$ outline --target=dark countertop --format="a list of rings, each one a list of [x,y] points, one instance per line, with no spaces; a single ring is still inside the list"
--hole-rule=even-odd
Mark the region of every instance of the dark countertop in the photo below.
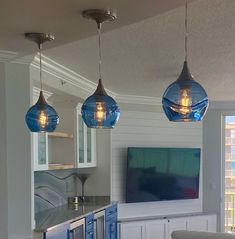
[[[68,205],[57,207],[47,210],[35,214],[35,232],[44,232],[53,227],[57,225],[62,224],[69,221],[70,222],[74,221],[78,219],[82,218],[88,214],[94,212],[92,213],[97,212],[105,208],[109,205],[112,203],[108,202],[98,203],[93,203],[89,202],[91,203],[81,203],[78,205],[76,205],[76,209],[72,209],[68,207]]]

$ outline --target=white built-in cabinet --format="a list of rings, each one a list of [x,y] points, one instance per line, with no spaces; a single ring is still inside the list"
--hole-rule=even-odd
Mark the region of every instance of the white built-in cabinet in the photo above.
[[[75,134],[75,145],[76,153],[75,151],[76,158],[77,168],[83,168],[96,167],[96,133],[95,129],[88,128],[85,124],[82,118],[81,113],[81,106],[79,103],[75,111],[75,123],[76,121],[75,129],[76,133]]]
[[[171,232],[178,230],[199,231],[203,231],[216,232],[216,215],[199,215],[195,216],[191,216],[160,219],[149,220],[133,221],[120,222],[119,227],[119,231],[120,239],[130,239],[134,238],[137,239],[151,239],[155,238],[160,239],[171,239]]]
[[[158,239],[166,239],[167,237],[167,224],[166,220],[154,220],[147,222],[145,225],[145,237],[142,239],[146,238],[150,239],[151,238],[156,238],[156,234]]]
[[[48,137],[47,133],[33,133],[33,141],[34,159],[34,171],[44,170],[48,170]]]
[[[56,131],[51,133],[33,133],[33,145],[34,167],[34,171],[45,170],[63,169],[76,168],[83,168],[96,167],[96,133],[95,129],[87,128],[82,118],[81,113],[81,106],[79,103],[75,110],[75,115],[72,115],[74,118],[75,125],[73,125],[74,132],[72,133],[60,132]],[[68,143],[73,145],[74,151],[74,157],[69,159],[65,157],[58,160],[58,157],[52,157],[52,154],[55,152],[56,148],[52,148],[51,145],[56,142],[63,145],[63,142]],[[33,105],[37,102],[39,96],[40,90],[34,87],[33,96]],[[50,94],[44,91],[44,96],[47,101]],[[65,120],[66,116],[62,118]]]
[[[142,221],[139,221],[135,222],[130,222],[120,223],[120,239],[134,238],[137,239],[144,239],[145,237],[145,223]]]
[[[167,229],[168,236],[165,238],[171,238],[169,237],[173,231],[180,230],[187,230],[187,228],[188,218],[171,218],[173,219],[168,219],[167,222],[168,231]]]
[[[44,170],[48,170],[48,134],[46,133],[32,133],[33,137],[33,148],[34,166],[34,171]],[[34,105],[37,101],[39,97],[40,91],[38,88],[34,87],[33,90],[33,103]],[[46,100],[50,95],[51,94],[44,93],[44,96]]]

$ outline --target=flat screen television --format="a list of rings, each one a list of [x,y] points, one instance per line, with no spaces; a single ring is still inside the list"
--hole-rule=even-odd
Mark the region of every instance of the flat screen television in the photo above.
[[[200,148],[136,148],[132,147],[128,149],[126,185],[126,203],[142,202],[185,199],[195,199],[199,197],[199,185],[200,163]]]

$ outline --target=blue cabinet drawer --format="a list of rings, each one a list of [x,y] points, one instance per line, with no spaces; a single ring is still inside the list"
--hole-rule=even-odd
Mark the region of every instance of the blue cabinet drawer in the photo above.
[[[88,214],[90,215],[86,216],[86,231],[91,231],[92,230],[93,232],[94,224],[94,214]]]
[[[117,218],[117,204],[115,204],[111,206],[107,208],[106,207],[105,214],[106,221],[112,218]]]

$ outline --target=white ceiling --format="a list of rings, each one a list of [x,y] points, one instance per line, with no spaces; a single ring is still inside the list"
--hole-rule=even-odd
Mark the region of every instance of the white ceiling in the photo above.
[[[135,0],[55,0],[42,0],[38,1],[32,0],[22,0],[18,1],[12,0],[1,0],[0,17],[0,49],[16,52],[27,53],[27,50],[33,49],[33,46],[26,41],[23,36],[24,32],[43,32],[55,34],[56,38],[52,45],[46,45],[46,47],[50,47],[59,45],[78,40],[95,34],[92,27],[92,24],[81,16],[81,12],[86,9],[95,8],[110,9],[116,12],[118,16],[118,20],[114,23],[106,28],[106,30],[113,29],[139,21],[148,17],[155,16],[180,6],[184,4],[184,0],[147,0],[143,1]]]
[[[85,8],[107,6],[117,9],[118,19],[117,23],[108,23],[103,26],[105,32],[102,36],[103,68],[103,82],[107,88],[121,95],[133,95],[161,97],[167,86],[176,79],[182,68],[184,57],[184,0],[168,0],[128,1],[96,1],[92,0],[75,1],[69,0],[35,2],[24,0],[23,4],[30,4],[27,9],[23,8],[20,2],[14,1],[15,7],[8,7],[5,12],[1,7],[0,18],[0,26],[1,36],[0,43],[3,50],[17,51],[21,54],[32,52],[35,46],[22,38],[22,32],[27,31],[48,31],[56,33],[57,39],[51,49],[52,43],[47,44],[46,56],[71,69],[91,81],[96,82],[98,69],[97,65],[98,55],[96,31],[96,24],[80,17],[79,12]],[[189,5],[189,65],[192,73],[197,81],[202,84],[208,93],[210,100],[235,100],[235,13],[235,0],[196,0]],[[6,22],[7,17],[10,13],[15,15]],[[6,1],[6,5],[13,4],[13,1]],[[15,36],[15,40],[9,40],[11,36]],[[40,12],[42,12],[42,20],[40,20]]]

